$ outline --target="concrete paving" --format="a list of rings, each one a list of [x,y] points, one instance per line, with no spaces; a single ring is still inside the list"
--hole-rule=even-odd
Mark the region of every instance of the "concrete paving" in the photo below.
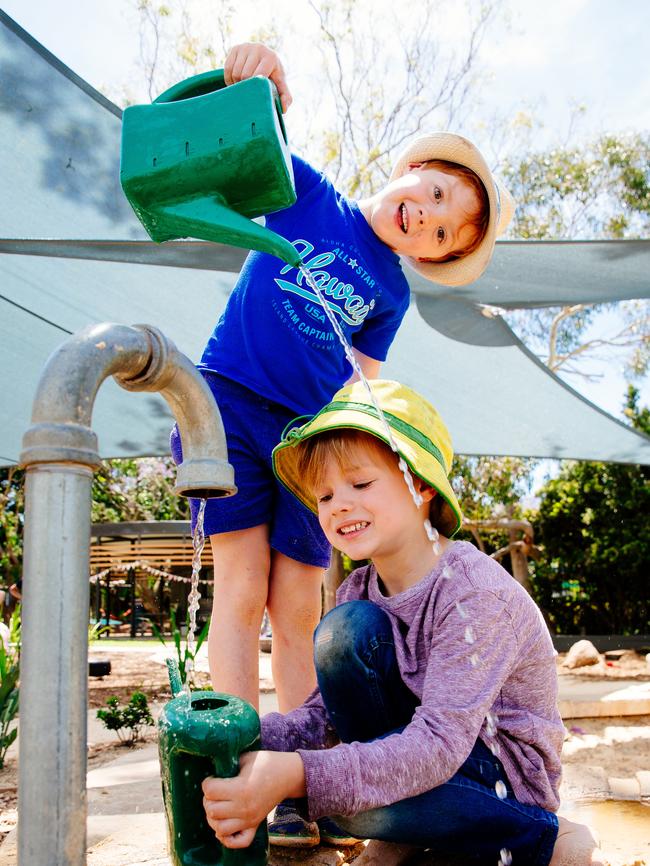
[[[558,705],[563,719],[594,718],[609,716],[621,716],[650,714],[650,682],[639,682],[635,680],[602,681],[598,680],[581,679],[577,676],[561,673],[558,678],[559,682],[559,696]]]
[[[156,745],[151,743],[135,751],[126,751],[106,765],[90,770],[87,777],[88,797],[88,841],[87,866],[172,866],[166,852],[166,832]],[[626,715],[635,710],[637,714],[650,713],[650,683],[619,681],[615,685],[560,676],[560,706],[566,719],[611,715]],[[563,801],[622,799],[650,803],[650,773],[641,771],[628,779],[609,779],[602,768],[570,765],[565,767],[561,793]],[[341,866],[352,854],[322,847],[312,852],[288,852],[275,849],[269,862],[271,866],[299,863],[315,866]],[[269,654],[259,653],[262,690],[260,697],[262,714],[278,708],[272,686]],[[114,741],[114,736],[97,721],[95,709],[88,712],[89,745]],[[16,831],[11,831],[0,849],[0,866],[16,866]],[[197,666],[207,670],[207,657],[203,653]],[[161,646],[159,661],[164,662],[165,651]],[[151,705],[154,716],[160,711],[160,706]]]

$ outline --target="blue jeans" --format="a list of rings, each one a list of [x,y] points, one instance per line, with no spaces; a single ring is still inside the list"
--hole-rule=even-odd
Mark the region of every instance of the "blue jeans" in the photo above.
[[[431,848],[436,853],[459,858],[459,862],[497,866],[503,848],[511,853],[513,866],[548,866],[558,832],[557,816],[539,807],[522,804],[516,800],[502,765],[478,739],[468,758],[451,779],[425,793],[352,816],[332,816],[351,835]],[[387,614],[370,601],[351,601],[336,607],[323,618],[315,634],[315,662],[319,687],[330,719],[342,742],[370,741],[402,729],[408,724],[419,701],[403,682],[398,668],[391,626]],[[496,795],[495,786],[500,779],[507,785],[507,797],[502,800]]]

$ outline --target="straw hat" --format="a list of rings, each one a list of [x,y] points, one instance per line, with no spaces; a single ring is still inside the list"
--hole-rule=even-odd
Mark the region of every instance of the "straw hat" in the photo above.
[[[437,491],[441,498],[441,522],[450,530],[443,533],[450,536],[459,529],[462,519],[462,512],[448,478],[453,458],[453,451],[449,432],[436,410],[418,393],[396,381],[386,380],[370,380],[372,392],[387,420],[397,449],[413,473]],[[338,391],[330,403],[303,425],[285,430],[282,440],[274,449],[272,455],[274,472],[279,480],[305,505],[313,512],[317,513],[317,503],[311,490],[307,489],[298,468],[298,457],[296,445],[315,435],[338,429],[354,429],[366,432],[389,444],[386,431],[364,383],[356,382]]]
[[[507,189],[495,178],[477,147],[461,135],[450,133],[433,133],[419,136],[398,156],[389,180],[393,181],[407,173],[411,164],[435,160],[443,160],[459,164],[473,171],[481,180],[486,190],[489,203],[489,221],[484,237],[476,249],[467,255],[447,262],[419,262],[414,257],[404,256],[404,260],[415,270],[427,279],[444,285],[455,286],[468,284],[479,278],[491,259],[496,238],[504,232],[514,213],[515,203]]]

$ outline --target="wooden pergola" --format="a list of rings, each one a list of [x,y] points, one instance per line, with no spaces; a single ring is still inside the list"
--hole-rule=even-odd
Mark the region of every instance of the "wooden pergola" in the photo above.
[[[189,582],[194,554],[190,521],[139,521],[133,522],[93,524],[91,531],[90,566],[90,578],[97,588],[94,596],[95,620],[100,621],[101,597],[100,581],[104,581],[106,603],[103,616],[109,624],[111,616],[111,585],[130,586],[131,638],[136,636],[141,615],[136,599],[136,588],[139,576],[158,576],[157,601],[158,613],[147,612],[148,619],[158,619],[157,625],[163,630],[164,608],[163,602],[165,586],[177,582],[186,585],[189,593]],[[202,553],[202,569],[200,577],[202,583],[211,583],[211,554],[208,545]]]

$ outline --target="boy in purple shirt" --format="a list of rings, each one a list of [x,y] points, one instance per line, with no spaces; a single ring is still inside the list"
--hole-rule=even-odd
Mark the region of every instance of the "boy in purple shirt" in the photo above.
[[[453,453],[448,432],[436,411],[416,393],[396,382],[375,380],[371,387],[384,419],[362,383],[346,386],[310,422],[289,431],[274,451],[274,468],[280,481],[317,516],[328,540],[354,560],[373,560],[351,574],[338,591],[337,606],[324,617],[314,635],[314,654],[318,686],[301,707],[287,714],[271,713],[262,720],[262,751],[243,755],[239,777],[204,781],[206,814],[217,836],[228,847],[245,847],[269,810],[286,797],[305,798],[309,819],[331,816],[352,836],[375,840],[356,863],[399,864],[407,854],[406,844],[480,864],[602,864],[589,829],[556,816],[564,729],[556,706],[557,688],[553,645],[542,617],[528,594],[499,564],[468,543],[451,541],[463,517],[448,479]],[[413,491],[404,482],[410,473]]]

